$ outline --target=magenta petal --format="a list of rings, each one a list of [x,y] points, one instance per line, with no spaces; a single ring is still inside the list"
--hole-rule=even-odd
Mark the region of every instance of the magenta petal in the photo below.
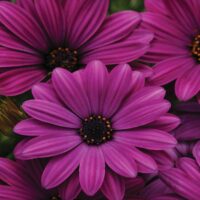
[[[0,95],[13,96],[20,94],[27,91],[31,89],[33,85],[41,81],[46,75],[46,71],[43,70],[38,67],[26,67],[28,68],[24,68],[12,69],[6,72],[0,73]]]
[[[98,61],[91,61],[87,66],[84,72],[85,76],[84,83],[84,87],[86,90],[89,101],[90,107],[90,113],[93,114],[99,115],[101,112],[104,105],[105,94],[106,86],[107,86],[108,72],[106,67],[102,62]]]
[[[103,24],[99,29],[95,35],[95,36],[90,39],[81,49],[82,53],[97,49],[101,47],[106,46],[119,41],[127,36],[132,32],[134,28],[136,28],[141,20],[140,17],[139,13],[131,11],[123,11],[111,15],[107,17]]]
[[[200,90],[200,79],[199,81],[200,70],[199,65],[188,70],[181,76],[177,79],[175,86],[175,92],[180,101],[186,101],[190,99],[196,95]]]
[[[70,176],[64,185],[59,189],[59,193],[62,199],[67,200],[72,200],[76,199],[81,191],[81,187],[80,186],[78,173],[75,172],[74,174]]]
[[[163,150],[173,148],[177,143],[176,139],[173,136],[166,132],[154,129],[139,129],[137,130],[133,130],[117,132],[115,135],[115,140],[121,143],[127,144],[142,148],[146,149],[157,150]]]
[[[38,23],[35,20],[32,16],[28,14],[25,10],[14,4],[2,3],[1,2],[0,8],[1,12],[0,13],[0,22],[10,31],[18,37],[27,43],[31,46],[40,51],[47,52],[49,47],[48,45],[49,43],[45,34]],[[33,30],[37,30],[38,31],[33,31]]]
[[[170,103],[168,101],[162,100],[156,100],[152,101],[147,104],[146,102],[140,104],[139,102],[135,104],[134,102],[124,107],[119,111],[114,116],[112,120],[113,124],[113,128],[116,130],[123,130],[137,127],[148,124],[148,123],[152,122],[157,119],[168,111],[170,107]]]
[[[88,98],[86,93],[83,87],[83,83],[81,79],[80,81],[78,78],[68,71],[61,68],[58,68],[53,71],[52,80],[53,85],[58,95],[63,102],[68,107],[75,113],[80,117],[83,118],[88,117],[89,110],[90,106]]]
[[[93,195],[99,190],[102,185],[104,179],[105,173],[105,162],[103,154],[100,148],[96,147],[89,147],[87,151],[83,157],[82,158],[80,163],[80,167],[79,171],[80,175],[79,176],[80,180],[80,184],[83,190],[87,195],[91,196]]]
[[[61,132],[61,134],[65,133],[66,135],[71,133],[71,130],[69,130],[65,128],[56,126],[39,121],[31,118],[29,119],[23,120],[18,123],[14,128],[14,132],[21,135],[28,136],[42,136],[46,135],[55,134],[59,135]]]
[[[96,59],[101,60],[107,65],[121,63],[127,63],[137,59],[145,54],[149,48],[149,44],[152,40],[153,38],[153,34],[149,32],[142,30],[136,30],[128,37],[117,43],[111,44],[109,44],[105,46],[89,52],[85,53],[83,59],[81,60],[83,63],[87,63],[91,61]]]
[[[55,103],[59,105],[63,105],[63,104],[56,93],[52,85],[47,83],[39,83],[41,84],[34,85],[32,89],[32,93],[34,98],[37,99],[45,100],[51,102]]]
[[[42,23],[44,28],[48,34],[49,36],[49,38],[53,38],[53,43],[55,46],[59,46],[63,44],[64,40],[65,32],[64,16],[62,6],[60,1],[50,0],[42,0],[38,1],[35,1],[35,7],[39,17]]]
[[[154,66],[156,67],[152,68],[154,69],[154,74],[150,79],[153,84],[159,85],[163,85],[172,81],[176,79],[182,75],[185,72],[190,69],[194,66],[194,62],[193,59],[186,57],[174,57],[169,59],[168,59],[161,62]]]
[[[79,145],[79,146],[68,152],[67,153],[57,157],[51,159],[45,168],[45,169],[42,176],[42,185],[47,189],[53,188],[59,185],[69,178],[78,167],[80,163],[80,161],[85,152],[85,150],[84,145]]]
[[[46,157],[50,157],[64,153],[72,149],[78,145],[82,142],[81,138],[74,132],[71,131],[71,134],[61,133],[59,135],[55,134],[49,135],[39,136],[35,138],[29,140],[23,143],[23,141],[17,145],[14,152],[15,156],[19,159],[27,160],[30,159],[41,158]]]
[[[44,100],[40,100],[36,99],[37,100],[29,100],[25,102],[22,106],[26,113],[27,113],[32,117],[40,121],[55,125],[68,128],[79,128],[80,126],[80,121],[78,117],[70,111],[63,107],[54,103],[49,102]]]
[[[121,146],[119,147],[114,143],[108,143],[110,144],[106,144],[102,145],[102,149],[104,154],[106,164],[115,172],[120,175],[126,177],[135,177],[137,174],[137,167],[135,161],[129,152],[125,151],[127,150]]]
[[[184,158],[180,158],[177,163],[177,167],[185,171],[185,173],[187,173],[189,177],[190,177],[198,182],[200,181],[200,170],[198,165],[195,160],[187,157],[182,157]]]
[[[179,169],[170,169],[166,171],[163,171],[161,174],[162,179],[175,191],[175,192],[188,199],[197,200],[199,199],[200,191],[199,192],[199,187],[197,183],[192,181],[184,172]]]
[[[154,0],[145,0],[145,6],[146,10],[151,12],[163,14],[161,15],[168,15],[168,13],[165,5],[164,0],[158,0],[160,1]]]
[[[7,48],[0,47],[0,58],[1,56],[0,63],[0,68],[6,67],[9,68],[18,67],[22,67],[26,66],[26,67],[34,65],[40,65],[44,62],[42,57],[38,54],[29,54],[29,53],[12,50],[11,50]]]
[[[109,1],[107,0],[99,0],[93,1],[87,0],[83,0],[79,1],[75,0],[75,5],[73,6],[76,6],[74,10],[72,10],[71,1],[70,1],[66,3],[65,12],[69,12],[69,14],[66,14],[67,21],[66,25],[68,42],[70,43],[70,47],[74,48],[78,48],[79,47],[87,41],[98,29],[101,25],[106,16],[108,8]],[[71,8],[71,12],[69,11]]]
[[[121,64],[121,65],[116,66],[111,72],[109,75],[108,86],[106,93],[103,109],[103,112],[104,116],[109,117],[111,117],[117,110],[121,104],[123,100],[130,91],[132,89],[132,85],[130,84],[132,79],[132,71],[129,65],[125,64]]]
[[[145,78],[143,74],[141,72],[137,71],[133,71],[132,74],[132,80],[133,88],[133,92],[140,90],[143,88],[144,88],[145,84]]]
[[[33,200],[34,196],[29,194],[29,195],[24,191],[23,190],[16,187],[12,186],[1,185],[0,188],[0,198],[3,200],[3,199],[8,200]]]
[[[34,0],[25,0],[27,1],[21,0],[16,0],[16,4],[24,9],[29,13],[31,13],[32,16],[35,16],[36,10],[35,9]]]
[[[105,197],[109,199],[110,200],[122,200],[124,196],[125,190],[125,184],[123,178],[122,178],[111,171],[106,170],[105,178],[103,184],[101,188],[101,190]]]
[[[168,113],[166,114],[148,125],[146,125],[154,129],[158,129],[168,132],[172,131],[174,129],[179,126],[181,122],[180,119],[176,116],[172,114]]]

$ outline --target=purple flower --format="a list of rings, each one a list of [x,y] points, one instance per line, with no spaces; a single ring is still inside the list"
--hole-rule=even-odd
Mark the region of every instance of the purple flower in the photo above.
[[[0,73],[0,94],[10,96],[20,94],[28,90],[35,84],[49,77],[53,69],[57,67],[63,67],[71,71],[76,71],[92,60],[97,59],[101,60],[105,63],[111,65],[123,62],[129,62],[137,59],[145,53],[149,47],[149,42],[153,39],[153,34],[137,28],[141,22],[141,18],[139,13],[132,11],[126,11],[120,12],[107,16],[109,0],[82,0],[78,1],[74,0],[40,0],[36,1],[30,0],[18,0],[17,5],[10,3],[1,3],[0,8],[0,23],[3,25],[0,29]]]
[[[175,92],[177,97],[182,101],[186,101],[199,94],[200,90],[200,77],[199,79],[200,71],[200,28],[199,17],[200,1],[198,0],[189,1],[185,0],[161,0],[157,1],[153,0],[146,0],[146,6],[147,12],[143,14],[144,27],[150,31],[155,32],[155,39],[149,53],[145,56],[144,60],[153,63],[157,63],[154,68],[154,75],[150,78],[151,83],[159,85],[164,85],[173,81],[176,80],[175,85]]]
[[[17,158],[26,160],[36,158],[51,157],[42,175],[42,183],[44,187],[48,189],[58,186],[66,180],[79,168],[77,179],[72,178],[72,184],[79,184],[83,190],[87,195],[94,195],[100,188],[104,194],[103,186],[110,187],[105,176],[108,172],[109,167],[114,174],[110,181],[114,180],[114,186],[118,186],[122,177],[135,177],[138,172],[148,173],[157,171],[157,165],[150,155],[143,152],[144,148],[150,154],[150,150],[157,150],[170,149],[176,145],[176,140],[165,130],[170,128],[162,124],[174,124],[173,119],[177,121],[176,117],[172,116],[168,118],[168,111],[170,107],[170,103],[164,99],[165,91],[159,87],[144,87],[145,82],[138,79],[138,72],[132,72],[131,68],[125,63],[115,67],[109,74],[105,65],[98,61],[93,61],[88,64],[86,69],[71,73],[67,70],[60,68],[55,69],[52,75],[52,85],[46,83],[42,83],[33,87],[33,94],[35,99],[27,101],[23,104],[23,109],[31,118],[20,122],[14,129],[15,132],[29,137],[18,144],[14,153]]]
[[[40,180],[42,172],[44,166],[41,162],[37,160],[29,161],[23,162],[25,161],[19,161],[15,162],[5,158],[0,158],[0,199],[11,200],[45,200],[49,199],[50,200],[57,200],[58,194],[56,190],[45,190],[41,185]]]
[[[181,199],[199,200],[200,192],[200,187],[199,189],[200,181],[200,168],[198,164],[192,159],[187,157],[183,157],[177,161],[177,166],[173,168],[161,172],[161,178],[178,194],[182,197]]]

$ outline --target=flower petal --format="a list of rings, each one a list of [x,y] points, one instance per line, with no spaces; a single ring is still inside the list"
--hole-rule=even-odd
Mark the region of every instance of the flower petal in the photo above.
[[[175,86],[175,92],[180,101],[187,101],[196,95],[200,90],[200,79],[199,81],[200,70],[199,66],[196,66],[188,70],[181,76],[177,79]]]
[[[28,68],[24,68],[12,69],[6,72],[0,73],[0,95],[11,96],[15,96],[19,94],[21,94],[31,89],[33,85],[41,81],[46,75],[46,71],[43,70],[38,67],[26,67]]]
[[[132,154],[127,153],[127,151],[121,146],[119,147],[113,143],[105,143],[107,144],[102,145],[102,149],[105,159],[106,164],[116,173],[122,176],[127,177],[135,177],[137,174],[137,167],[135,161],[131,155]]]
[[[49,37],[53,43],[53,45],[58,46],[62,45],[64,41],[65,31],[64,17],[61,1],[49,0],[37,0],[39,1],[35,1],[35,6],[36,10],[44,28],[48,34],[50,36]]]
[[[107,17],[103,24],[96,33],[95,36],[90,39],[86,44],[81,47],[81,52],[83,53],[100,48],[114,43],[119,41],[127,36],[137,27],[141,20],[140,17],[139,13],[132,11],[123,11],[111,15]]]
[[[100,188],[102,186],[105,174],[105,162],[103,154],[100,148],[96,147],[89,147],[88,150],[82,158],[80,163],[80,167],[79,171],[80,175],[79,174],[80,180],[80,184],[83,190],[87,195],[91,196],[95,194]]]
[[[0,21],[7,29],[31,46],[40,51],[44,52],[48,52],[49,47],[49,43],[45,34],[40,26],[32,16],[28,14],[25,10],[14,4],[2,3],[1,2],[0,9]],[[35,30],[37,31],[32,31]]]
[[[115,140],[121,143],[128,144],[141,148],[145,149],[158,150],[163,150],[175,147],[177,143],[176,139],[173,136],[166,132],[154,129],[139,129],[137,130],[133,130],[117,132],[115,135]]]
[[[70,111],[59,105],[43,100],[35,99],[37,100],[29,100],[24,103],[23,104],[22,106],[25,112],[29,114],[33,118],[38,120],[44,122],[58,126],[69,128],[79,128],[80,126],[80,121],[76,115],[75,115]]]
[[[19,159],[27,160],[32,159],[39,158],[50,157],[64,153],[72,149],[78,145],[82,142],[81,137],[77,136],[75,132],[71,131],[71,134],[61,133],[59,135],[55,134],[49,135],[39,136],[35,138],[29,140],[24,143],[19,143],[15,149],[14,152],[15,156]]]
[[[102,192],[105,196],[107,198],[110,200],[119,200],[123,199],[125,191],[125,184],[123,178],[122,178],[111,171],[106,170],[105,178],[102,186],[101,189]]]
[[[51,159],[46,166],[42,176],[42,185],[47,189],[53,188],[59,185],[69,178],[78,167],[82,158],[85,152],[85,149],[83,145],[79,145],[79,146],[73,149],[65,154],[62,155]]]
[[[53,71],[52,79],[53,87],[54,87],[56,92],[65,105],[68,107],[75,113],[80,117],[83,118],[88,117],[89,111],[90,106],[88,98],[84,89],[83,86],[82,82],[76,78],[73,74],[68,71],[61,68],[58,68]]]
[[[112,125],[115,130],[123,130],[137,127],[145,125],[151,122],[152,122],[160,117],[168,111],[170,107],[170,103],[168,101],[162,100],[153,100],[155,101],[150,101],[148,105],[145,101],[145,103],[141,103],[139,102],[135,104],[134,102],[124,107],[119,111],[115,114],[112,120],[113,125]]]
[[[67,37],[69,44],[70,42],[70,47],[74,48],[78,48],[83,44],[90,38],[91,38],[101,25],[106,16],[108,8],[109,2],[108,0],[98,0],[94,1],[86,0],[74,0],[74,2],[73,6],[71,5],[71,1],[66,2],[65,9],[66,15],[65,17],[67,21],[66,25],[67,31]],[[78,20],[81,19],[83,20]]]
[[[70,176],[64,185],[63,184],[59,190],[59,193],[62,199],[71,200],[72,200],[76,199],[81,191],[81,189],[79,179],[78,173],[75,172],[74,174]]]

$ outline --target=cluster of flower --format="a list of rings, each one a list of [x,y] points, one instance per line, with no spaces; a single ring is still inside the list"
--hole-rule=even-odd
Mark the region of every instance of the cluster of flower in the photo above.
[[[200,0],[145,0],[145,12],[123,11],[108,15],[109,0],[18,0],[14,3],[0,0],[0,94],[2,99],[0,103],[0,132],[10,141],[13,137],[15,141],[11,146],[10,153],[0,157],[0,200],[72,200],[76,199],[113,200],[200,200],[200,192],[200,52]],[[0,144],[0,155],[4,150],[4,145]]]

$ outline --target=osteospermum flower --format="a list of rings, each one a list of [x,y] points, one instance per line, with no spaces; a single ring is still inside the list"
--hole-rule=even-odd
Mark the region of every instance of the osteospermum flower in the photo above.
[[[104,193],[103,185],[106,184],[106,190],[109,185],[106,181],[105,176],[108,166],[114,173],[114,179],[120,180],[121,177],[135,177],[138,171],[146,173],[157,171],[157,166],[154,160],[148,155],[142,152],[140,148],[148,150],[160,150],[174,147],[176,143],[175,138],[165,131],[159,130],[159,119],[161,124],[170,107],[170,103],[164,99],[165,91],[159,87],[144,87],[144,82],[138,79],[138,72],[133,72],[127,64],[123,64],[115,67],[109,74],[105,65],[99,61],[93,61],[87,65],[86,69],[73,73],[61,68],[54,70],[52,77],[52,85],[43,83],[33,88],[33,94],[36,99],[27,101],[23,104],[23,108],[28,115],[32,117],[19,123],[15,128],[14,131],[19,134],[31,137],[19,143],[14,152],[16,157],[23,160],[46,157],[52,157],[46,167],[42,176],[42,183],[45,188],[52,188],[59,185],[69,178],[75,170],[79,168],[79,179],[73,179],[73,185],[75,180],[79,183],[84,192],[88,195],[94,195],[100,188]]]
[[[90,61],[96,59],[100,59],[105,63],[111,65],[123,62],[129,62],[138,58],[144,54],[149,47],[149,43],[152,39],[153,35],[146,31],[136,29],[140,23],[141,18],[139,13],[132,11],[125,11],[113,14],[107,17],[107,13],[109,0],[82,0],[78,1],[70,0],[40,0],[36,1],[18,0],[16,5],[12,3],[0,3],[0,24],[3,24],[0,28],[0,72],[3,71],[0,75],[0,94],[9,96],[19,94],[29,90],[34,84],[43,80],[50,75],[53,69],[57,67],[62,67],[72,72],[78,70]]]
[[[199,200],[200,192],[199,183],[200,185],[200,168],[198,164],[192,158],[184,157],[177,161],[177,166],[173,168],[161,172],[161,177],[171,188],[171,189],[182,197],[181,199]]]
[[[182,101],[186,101],[199,94],[200,88],[200,81],[199,77],[200,73],[200,27],[199,20],[200,0],[195,0],[191,1],[187,0],[146,0],[146,6],[147,12],[143,14],[144,27],[155,33],[155,40],[148,54],[145,56],[145,60],[153,63],[157,63],[154,68],[154,75],[150,78],[152,84],[163,85],[176,80],[175,85],[175,92],[177,97]]]
[[[43,163],[37,160],[24,162],[22,161],[12,161],[8,159],[4,158],[0,158],[0,199],[11,200],[48,200],[60,200],[59,195],[57,190],[45,190],[41,185],[40,180],[42,172],[42,171],[44,167]]]

